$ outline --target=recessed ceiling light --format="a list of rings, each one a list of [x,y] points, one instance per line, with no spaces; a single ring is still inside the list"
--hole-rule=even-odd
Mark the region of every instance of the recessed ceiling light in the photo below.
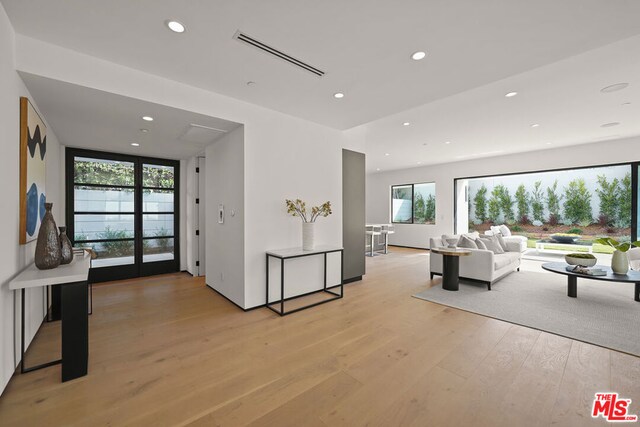
[[[509,97],[508,98],[516,96],[519,93],[514,91],[515,92],[510,92],[506,94],[505,93],[505,97]]]
[[[628,106],[632,104],[631,102],[626,102],[624,103],[620,104],[623,106]]]
[[[546,145],[550,145],[553,143],[550,142],[546,142]]]
[[[149,132],[149,130],[145,128],[143,128],[139,130],[141,131],[139,132],[145,133]]]
[[[390,153],[386,153],[383,155],[388,156],[390,155]]]
[[[333,94],[334,98],[340,99],[344,97],[344,93],[338,92]]]
[[[624,89],[628,87],[630,83],[618,83],[602,88],[601,91],[603,93],[609,93],[619,91]]]
[[[132,146],[137,147],[141,144],[138,143],[131,143]]]
[[[410,124],[410,122],[405,122],[404,121],[403,126],[409,126]]]
[[[181,23],[177,21],[173,20],[166,20],[165,23],[169,29],[176,33],[181,33],[185,32],[185,26]]]
[[[256,84],[254,81],[249,81],[245,84],[248,86],[252,86]]]
[[[449,141],[445,141],[444,143],[448,145],[448,144],[452,143]]]
[[[601,125],[600,127],[605,128],[612,127],[620,125],[620,123],[618,122],[609,122],[611,123],[606,123]]]
[[[422,51],[416,51],[418,52],[414,52],[411,56],[412,59],[417,61],[420,60],[424,59],[426,56],[426,52]]]
[[[419,165],[423,163],[420,161],[417,162],[418,166]]]
[[[380,171],[382,169],[378,168],[377,167],[376,171]]]
[[[150,122],[154,120],[153,117],[149,116],[143,116],[142,118],[143,120],[148,121]]]
[[[539,124],[535,123],[536,124],[531,124],[531,128],[536,128],[540,126]]]

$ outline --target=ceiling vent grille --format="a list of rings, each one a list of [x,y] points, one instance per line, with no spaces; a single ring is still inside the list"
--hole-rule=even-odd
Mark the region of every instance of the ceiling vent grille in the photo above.
[[[304,62],[263,43],[252,37],[238,30],[233,37],[237,40],[244,43],[259,49],[269,54],[287,62],[315,75],[320,77],[324,76],[325,72]]]

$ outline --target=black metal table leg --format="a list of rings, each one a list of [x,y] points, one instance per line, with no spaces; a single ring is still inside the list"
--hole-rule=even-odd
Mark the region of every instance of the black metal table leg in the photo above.
[[[281,260],[281,302],[280,300],[281,309],[280,311],[281,315],[284,315],[284,303],[285,299],[284,292],[284,278],[285,280],[284,266],[285,262],[283,257]]]
[[[340,263],[341,267],[340,274],[340,288],[341,290],[340,295],[341,299],[344,295],[344,291],[343,293],[344,287],[344,250],[340,250]]]
[[[88,285],[86,281],[65,284],[61,287],[62,323],[62,381],[65,382],[86,375],[88,367]]]
[[[323,289],[326,290],[327,286],[327,253],[324,253],[324,284]]]
[[[578,297],[577,296],[577,277],[575,276],[569,275],[568,278],[568,296],[574,298]]]
[[[59,359],[35,366],[27,367],[25,362],[25,353],[26,349],[25,336],[25,294],[26,296],[25,288],[21,288],[21,348],[20,371],[22,374],[45,368],[51,366],[56,365],[61,363],[62,359]]]
[[[634,296],[635,301],[640,302],[640,282],[636,282],[635,285],[635,298]]]
[[[269,299],[269,254],[266,254],[266,306],[268,307],[270,302]]]
[[[442,288],[449,291],[459,291],[459,256],[453,256],[443,255],[443,271]]]

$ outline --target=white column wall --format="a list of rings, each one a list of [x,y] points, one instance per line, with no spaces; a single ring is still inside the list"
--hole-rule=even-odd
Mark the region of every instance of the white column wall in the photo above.
[[[227,134],[206,148],[206,165],[205,169],[206,189],[205,199],[207,216],[205,222],[207,234],[206,241],[206,284],[211,287],[241,307],[246,307],[245,270],[245,179],[244,159],[245,153],[244,128],[241,127]],[[219,224],[218,215],[220,205],[224,207],[224,222]]]

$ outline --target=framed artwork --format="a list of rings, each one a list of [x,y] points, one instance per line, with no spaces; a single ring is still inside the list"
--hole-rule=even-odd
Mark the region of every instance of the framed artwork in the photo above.
[[[36,239],[45,210],[46,193],[45,189],[46,175],[46,127],[43,121],[30,102],[27,97],[20,97],[20,234],[20,244],[25,244]]]

